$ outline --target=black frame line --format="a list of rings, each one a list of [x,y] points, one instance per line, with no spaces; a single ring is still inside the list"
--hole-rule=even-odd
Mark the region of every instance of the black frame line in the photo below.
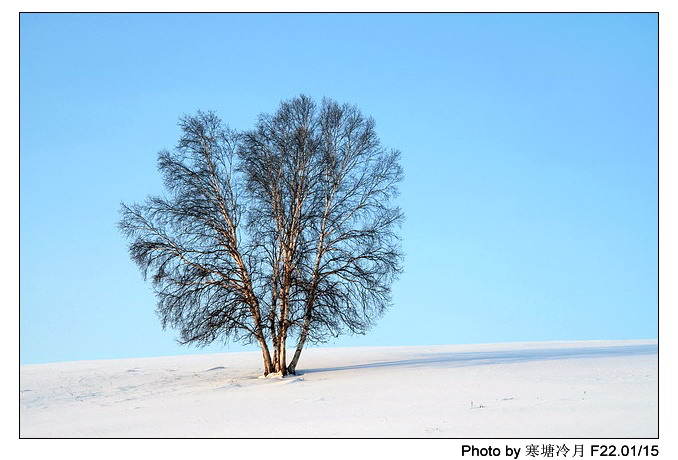
[[[276,14],[280,15],[295,14],[320,14],[324,15],[349,14],[418,14],[503,14],[507,15],[516,14],[524,15],[531,14],[551,15],[570,14],[655,14],[657,18],[657,120],[657,202],[659,206],[659,156],[660,134],[659,124],[660,110],[660,96],[659,57],[660,39],[659,30],[660,24],[659,17],[660,11],[513,11],[509,12],[503,11],[234,11],[103,11],[19,11],[19,18],[24,14],[90,14],[94,15],[107,14],[183,14]],[[658,431],[656,437],[637,437],[633,438],[615,437],[485,437],[444,437],[438,438],[416,437],[258,437],[22,437],[19,426],[19,439],[122,439],[193,439],[197,440],[212,439],[248,439],[255,440],[278,439],[308,439],[331,440],[358,439],[391,440],[401,439],[424,440],[538,440],[542,439],[551,440],[644,440],[659,439],[659,402],[657,412]],[[658,205],[657,220],[657,251],[658,259],[657,268],[659,273],[659,259],[660,255],[659,238],[659,207]],[[657,301],[657,337],[658,347],[657,354],[659,358],[659,301]],[[21,50],[19,38],[19,77],[20,73]],[[658,373],[657,388],[659,396],[659,359],[658,360]],[[20,93],[21,89],[19,84],[19,115],[21,112]],[[19,326],[21,322],[20,303],[19,308]],[[21,169],[20,163],[21,156],[19,150],[19,172]],[[657,285],[659,293],[659,276],[657,276]],[[19,19],[19,32],[22,25]],[[19,348],[19,367],[20,363],[20,346]],[[21,129],[19,117],[19,134]]]

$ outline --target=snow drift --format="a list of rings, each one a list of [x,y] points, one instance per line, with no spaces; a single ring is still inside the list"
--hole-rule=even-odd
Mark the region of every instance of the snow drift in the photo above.
[[[594,341],[435,346],[307,349],[302,356],[297,376],[261,378],[260,352],[250,352],[135,359],[86,361],[20,366],[20,436],[25,437],[506,437],[656,437],[658,433],[658,344],[656,340],[634,341]]]

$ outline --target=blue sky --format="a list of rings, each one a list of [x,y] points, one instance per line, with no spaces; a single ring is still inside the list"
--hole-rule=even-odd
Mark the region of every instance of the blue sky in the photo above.
[[[212,108],[234,129],[250,129],[259,113],[274,111],[280,100],[303,94],[354,103],[375,119],[383,144],[402,150],[405,174],[400,203],[407,217],[402,230],[406,271],[394,287],[394,305],[368,335],[335,339],[326,346],[414,345],[522,341],[657,338],[658,289],[657,15],[621,14],[256,15],[154,15],[21,15],[20,48],[20,350],[22,363],[151,356],[243,350],[240,345],[214,345],[204,349],[178,347],[174,330],[161,331],[151,290],[127,255],[126,243],[116,228],[120,201],[133,202],[163,191],[155,166],[157,150],[176,145],[178,116]]]

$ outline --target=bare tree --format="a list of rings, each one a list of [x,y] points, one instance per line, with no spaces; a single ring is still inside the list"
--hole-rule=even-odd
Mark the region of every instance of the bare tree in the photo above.
[[[401,271],[402,256],[397,231],[403,217],[399,208],[391,204],[402,176],[398,151],[382,148],[371,118],[365,118],[356,107],[324,99],[319,106],[304,95],[282,103],[274,115],[262,114],[253,130],[240,133],[224,128],[214,113],[202,113],[181,119],[182,136],[174,152],[160,151],[159,166],[170,198],[151,197],[142,205],[122,206],[121,230],[131,239],[130,254],[145,275],[152,274],[162,325],[180,328],[181,342],[205,345],[219,338],[259,343],[263,354],[264,372],[294,373],[302,350],[308,342],[317,343],[345,332],[364,334],[390,304],[391,283]],[[297,338],[294,354],[288,366],[286,347],[289,336]]]

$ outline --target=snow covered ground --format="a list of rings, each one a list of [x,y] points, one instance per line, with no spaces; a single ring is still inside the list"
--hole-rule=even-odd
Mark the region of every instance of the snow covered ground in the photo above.
[[[587,341],[408,347],[335,348],[304,350],[298,369],[301,376],[261,378],[260,353],[252,352],[136,359],[87,361],[20,366],[20,433],[22,437],[544,437],[655,437],[658,433],[658,344],[656,340],[634,341]]]

